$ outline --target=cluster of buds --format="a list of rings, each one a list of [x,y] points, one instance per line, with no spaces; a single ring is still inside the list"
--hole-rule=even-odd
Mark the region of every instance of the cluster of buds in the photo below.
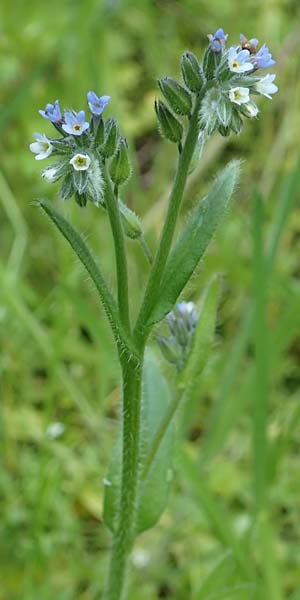
[[[183,302],[177,304],[175,308],[166,316],[165,321],[168,331],[168,335],[157,335],[157,341],[162,353],[169,363],[173,364],[179,373],[183,369],[192,346],[194,334],[198,319],[195,306],[193,302]]]
[[[201,63],[192,52],[185,52],[181,60],[181,67],[183,83],[179,83],[170,77],[166,77],[158,81],[161,92],[167,102],[156,101],[155,107],[161,134],[167,139],[178,144],[180,150],[184,129],[181,117],[190,117],[193,105],[193,95],[201,94],[202,98],[199,116],[199,130],[204,132],[208,136],[217,131],[224,136],[228,136],[231,131],[239,134],[243,125],[243,117],[252,118],[258,115],[259,110],[252,96],[264,96],[270,99],[278,89],[274,83],[275,74],[260,75],[260,70],[268,68],[276,64],[266,44],[258,49],[258,40],[254,38],[249,40],[244,35],[240,34],[240,43],[227,49],[226,44],[228,36],[222,29],[218,29],[215,33],[208,36],[209,43]]]
[[[42,116],[53,124],[60,137],[53,138],[39,133],[34,133],[35,141],[30,146],[30,150],[34,153],[37,160],[42,160],[51,157],[58,159],[55,163],[43,169],[42,174],[45,180],[51,183],[61,180],[60,195],[65,201],[74,196],[77,203],[81,206],[85,206],[88,201],[105,206],[103,178],[102,174],[105,161],[110,160],[109,171],[112,182],[118,187],[127,181],[131,173],[131,168],[128,156],[127,143],[124,137],[119,135],[117,123],[113,118],[104,119],[102,115],[110,100],[109,96],[98,97],[95,92],[91,91],[86,95],[91,115],[90,119],[86,121],[85,110],[77,112],[68,109],[62,113],[58,99],[52,104],[47,104],[44,110],[38,111]]]

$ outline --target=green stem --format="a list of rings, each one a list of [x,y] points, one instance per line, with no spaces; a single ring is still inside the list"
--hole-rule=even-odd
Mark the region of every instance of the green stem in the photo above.
[[[182,152],[179,157],[176,175],[172,190],[170,197],[167,215],[164,225],[158,249],[149,277],[143,301],[136,325],[135,332],[138,340],[143,339],[146,327],[145,325],[158,296],[160,282],[164,271],[171,246],[174,234],[180,207],[191,161],[198,137],[199,129],[198,123],[199,115],[199,110],[205,90],[197,95],[193,113],[190,120],[186,138]]]
[[[139,238],[139,242],[142,249],[150,265],[153,263],[153,258],[152,253],[143,235]]]
[[[104,600],[121,600],[124,596],[124,592],[128,559],[135,539],[135,527],[136,505],[139,477],[139,456],[140,434],[141,399],[143,360],[143,354],[139,361],[128,356],[121,357],[123,377],[123,442],[121,491],[117,529],[114,535],[107,592]]]
[[[116,262],[118,296],[118,302],[121,320],[125,329],[130,333],[129,303],[128,298],[128,279],[127,264],[124,237],[118,206],[118,201],[113,192],[110,180],[106,172],[105,167],[103,167],[103,173],[105,184],[105,198],[113,236],[114,242]]]

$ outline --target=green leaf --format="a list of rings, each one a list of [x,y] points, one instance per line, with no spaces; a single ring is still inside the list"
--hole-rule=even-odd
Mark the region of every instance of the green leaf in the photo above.
[[[210,191],[204,199],[195,206],[182,233],[170,254],[161,283],[157,303],[154,307],[147,324],[151,325],[161,320],[173,307],[179,295],[189,280],[203,255],[220,222],[224,217],[229,207],[231,198],[238,178],[240,167],[239,161],[231,161],[216,179]]]
[[[202,301],[199,318],[193,339],[193,344],[184,369],[180,376],[179,382],[179,386],[184,388],[188,387],[191,392],[193,388],[198,388],[200,376],[207,362],[214,338],[218,304],[220,292],[220,282],[219,277],[214,276],[209,282],[205,290]]]
[[[170,477],[173,447],[173,436],[174,432],[172,422],[167,429],[154,457],[145,479],[140,481],[136,517],[136,535],[152,527],[156,524],[165,508],[167,502],[170,483]],[[154,437],[172,399],[167,382],[162,373],[157,359],[153,353],[147,353],[145,363],[143,379],[143,398],[141,422],[141,474],[145,463]],[[115,530],[118,517],[118,508],[120,497],[122,446],[121,434],[117,440],[113,453],[112,461],[105,481],[104,514],[104,521],[111,531]]]
[[[86,244],[80,235],[67,220],[48,203],[41,200],[38,204],[48,216],[67,240],[79,259],[86,269],[95,285],[99,293],[100,298],[114,333],[117,341],[126,346],[135,355],[135,350],[131,341],[124,331],[119,319],[116,303],[96,262]]]

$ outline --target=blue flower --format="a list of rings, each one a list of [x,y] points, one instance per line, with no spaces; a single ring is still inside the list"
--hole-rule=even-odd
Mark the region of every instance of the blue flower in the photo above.
[[[61,121],[62,117],[62,115],[59,102],[57,99],[53,104],[49,103],[46,105],[45,110],[39,110],[39,113],[45,118],[54,123]]]
[[[267,47],[265,43],[256,54],[253,58],[253,62],[256,68],[267,68],[277,63],[273,59],[268,47]]]
[[[92,114],[95,115],[100,116],[109,102],[110,100],[110,96],[106,96],[98,97],[95,92],[91,91],[90,90],[87,94],[87,98],[89,107]]]
[[[63,123],[62,128],[66,133],[74,135],[79,136],[85,131],[89,128],[89,123],[85,121],[85,111],[82,110],[76,113],[70,111],[66,111],[64,115],[65,123]]]
[[[250,61],[250,53],[247,49],[241,50],[231,47],[228,52],[228,64],[230,71],[238,73],[244,73],[253,70],[253,65]]]
[[[219,28],[215,33],[216,34],[209,34],[208,36],[210,43],[211,50],[216,53],[220,53],[224,49],[228,34],[225,34],[223,29]]]

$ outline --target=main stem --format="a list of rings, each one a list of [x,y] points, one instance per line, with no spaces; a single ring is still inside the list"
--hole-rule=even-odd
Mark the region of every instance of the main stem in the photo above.
[[[140,418],[141,414],[141,403],[143,359],[143,350],[139,360],[125,355],[121,356],[123,380],[123,440],[122,463],[121,490],[117,529],[114,535],[107,593],[104,600],[120,600],[124,597],[127,563],[133,544],[135,536],[135,526],[136,510],[139,475]]]
[[[159,287],[162,275],[166,265],[174,234],[180,207],[188,174],[190,164],[196,144],[199,132],[199,128],[198,124],[201,101],[206,90],[204,90],[197,95],[186,138],[182,152],[179,157],[176,175],[170,197],[168,210],[161,237],[157,253],[151,270],[139,316],[138,317],[135,330],[138,340],[143,338],[145,333],[145,325],[159,294]]]

